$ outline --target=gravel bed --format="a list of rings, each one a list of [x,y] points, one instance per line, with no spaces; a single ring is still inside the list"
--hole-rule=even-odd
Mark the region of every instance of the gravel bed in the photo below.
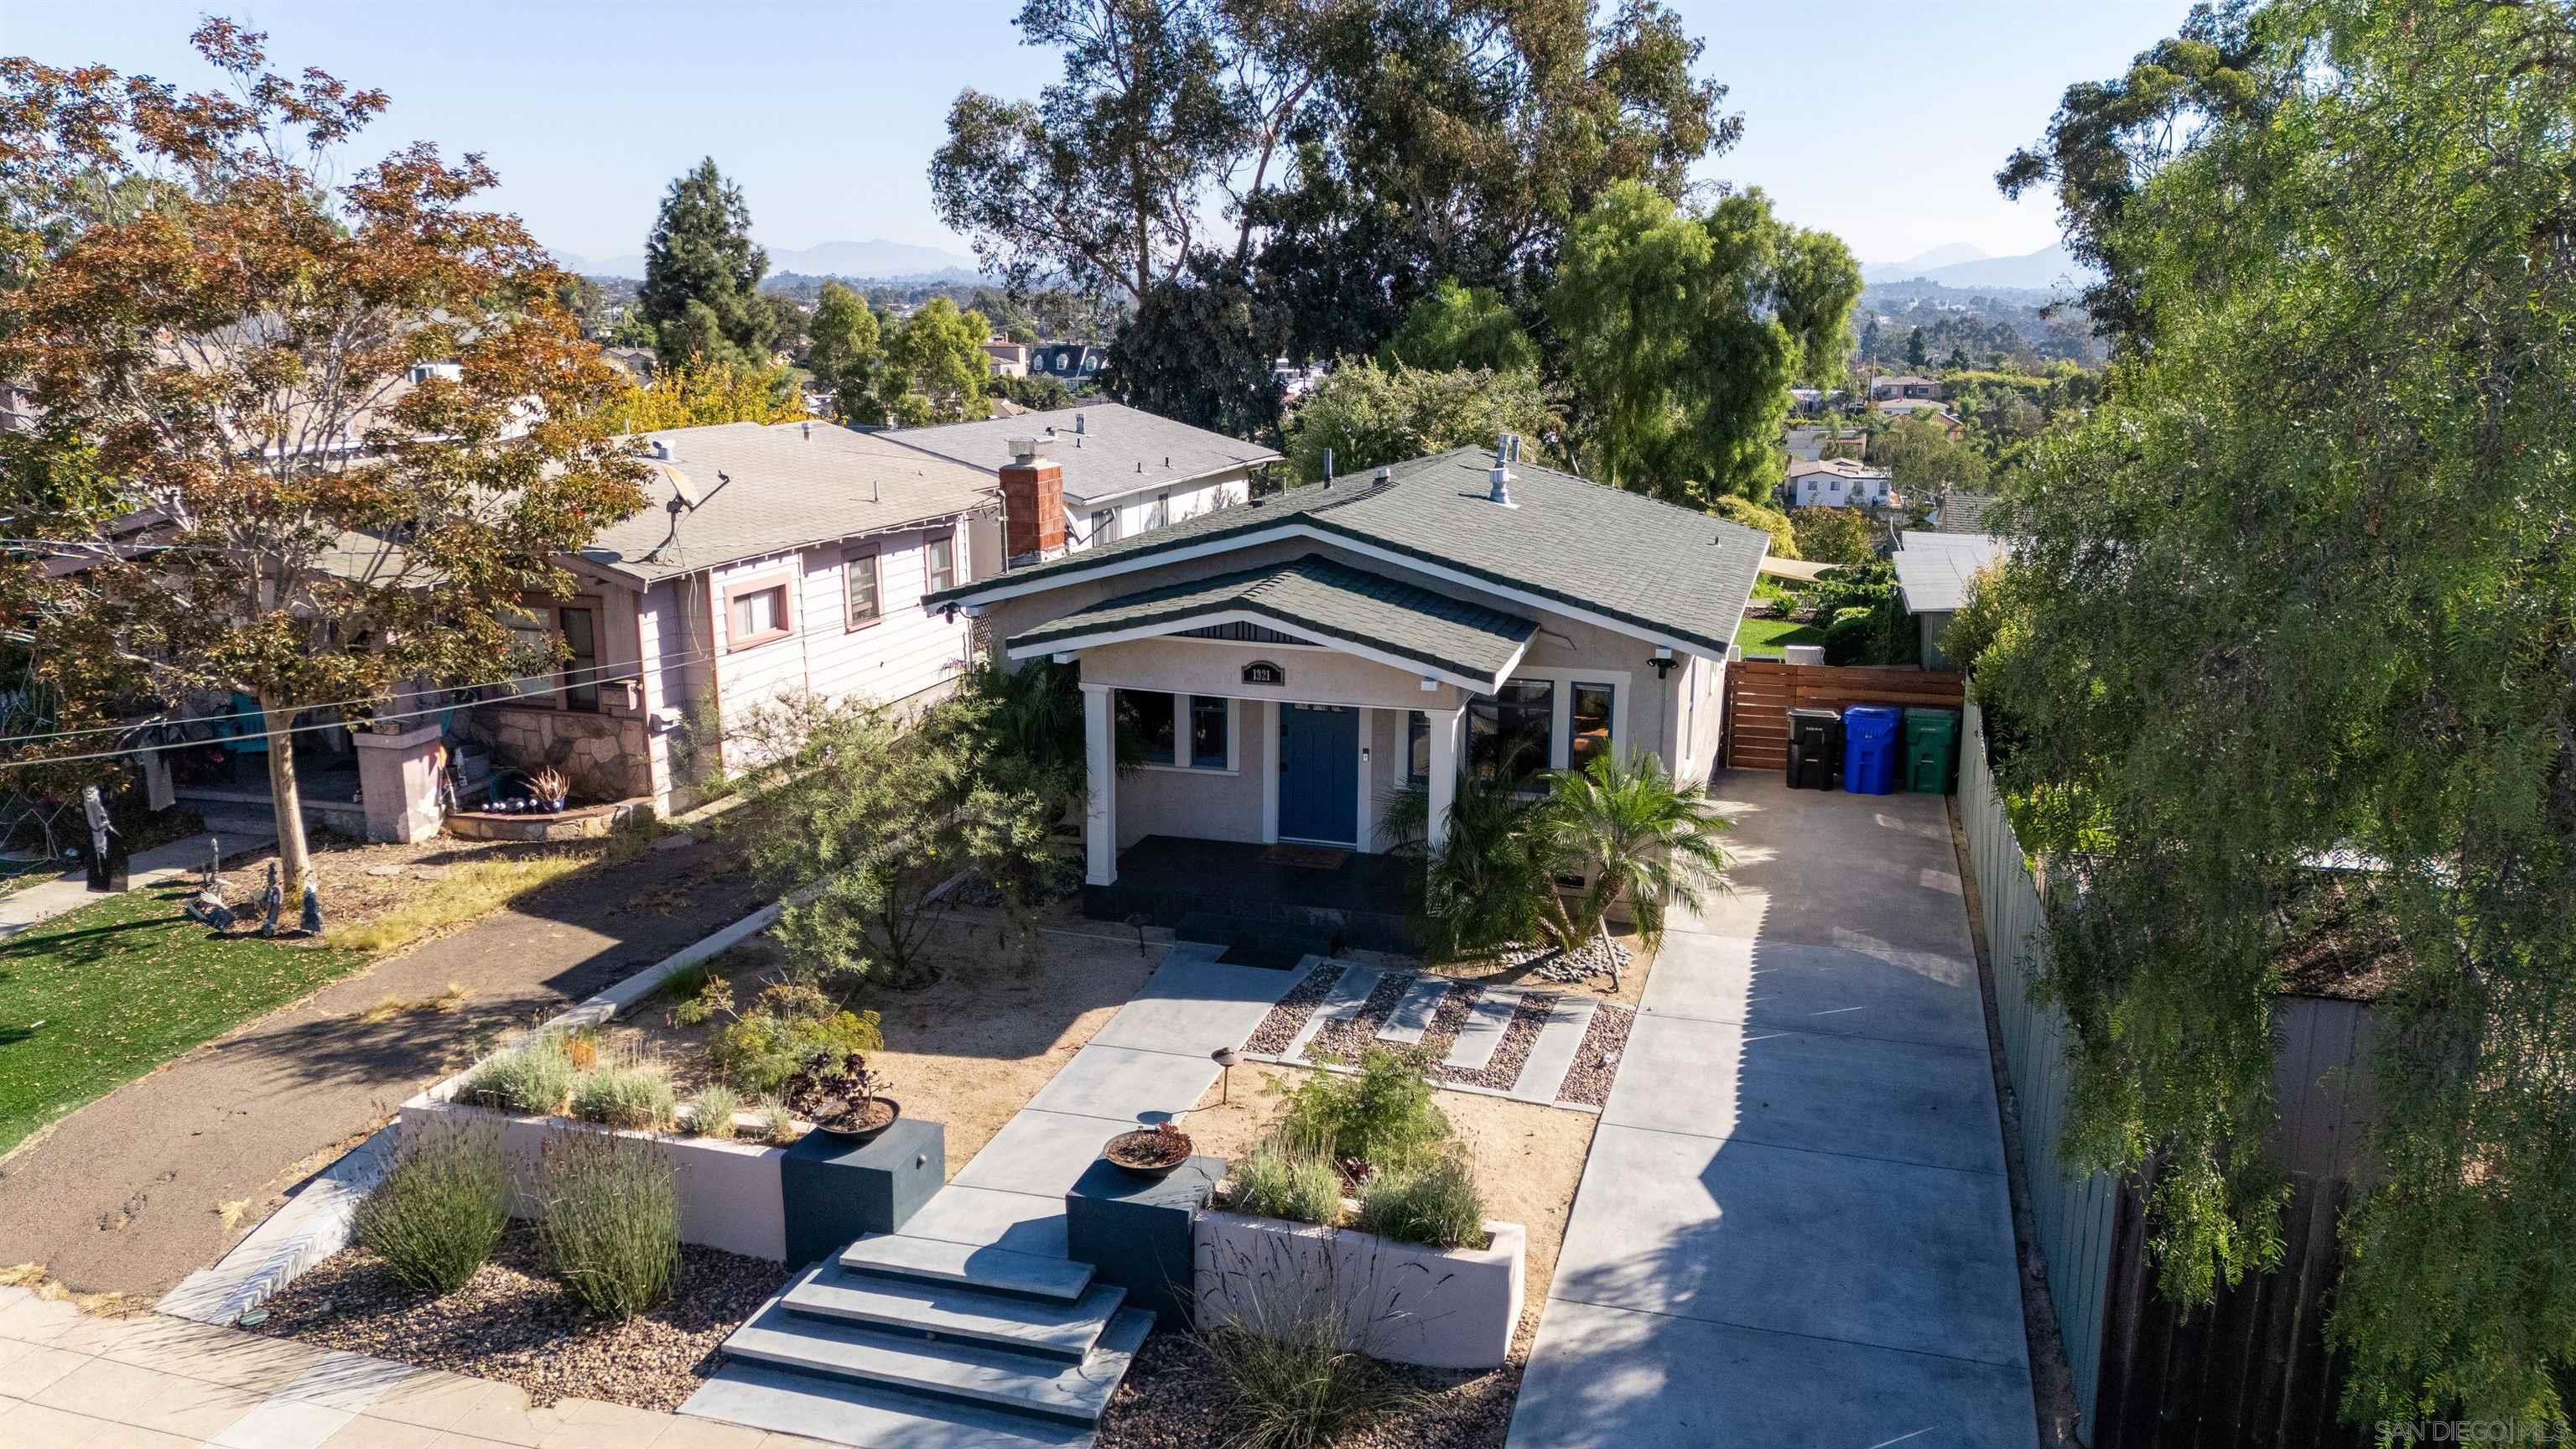
[[[1470,1085],[1508,1091],[1516,1082],[1541,1028],[1560,997],[1556,993],[1530,993],[1524,996],[1507,1025],[1490,1061],[1483,1067],[1469,1071],[1435,1064],[1426,1072],[1436,1083]]]
[[[1188,1334],[1158,1328],[1144,1344],[1100,1423],[1097,1449],[1219,1449],[1241,1432],[1241,1419],[1210,1355]],[[1518,1359],[1498,1369],[1472,1372],[1376,1364],[1387,1402],[1333,1438],[1334,1449],[1502,1449],[1522,1374],[1522,1363]]]
[[[1242,1050],[1248,1054],[1276,1056],[1286,1048],[1342,974],[1344,967],[1327,965],[1318,967],[1279,1000],[1247,1040]]]
[[[1635,1017],[1633,1009],[1605,1003],[1596,1008],[1574,1062],[1558,1094],[1558,1100],[1598,1107],[1605,1105]]]
[[[1329,1059],[1355,1065],[1364,1051],[1374,1043],[1378,1031],[1415,979],[1411,974],[1388,973],[1381,978],[1355,1014],[1322,1027],[1309,1042],[1303,1055],[1307,1061],[1320,1063]]]
[[[1549,946],[1514,947],[1504,950],[1494,959],[1507,968],[1531,966],[1530,979],[1571,984],[1612,976],[1615,968],[1623,972],[1633,957],[1628,947],[1614,943],[1606,944],[1596,935],[1574,951],[1559,953]]]
[[[1419,1049],[1428,1061],[1437,1063],[1446,1055],[1465,1022],[1474,1003],[1482,996],[1484,988],[1476,983],[1453,982],[1441,1000],[1425,1030]]]
[[[380,1261],[354,1248],[335,1253],[267,1302],[268,1317],[253,1330],[319,1347],[354,1352],[516,1384],[540,1407],[566,1397],[583,1397],[661,1411],[677,1410],[714,1366],[717,1345],[791,1278],[785,1265],[685,1244],[670,1300],[661,1308],[620,1325],[595,1320],[544,1271],[532,1231],[515,1225],[486,1264],[458,1291],[440,1299],[400,1285]]]

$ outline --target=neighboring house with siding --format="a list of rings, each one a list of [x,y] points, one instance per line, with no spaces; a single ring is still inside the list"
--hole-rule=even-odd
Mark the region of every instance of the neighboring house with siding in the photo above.
[[[504,767],[564,769],[577,796],[590,799],[652,798],[663,810],[686,808],[710,771],[750,764],[724,736],[759,705],[802,692],[891,703],[933,697],[955,681],[970,650],[966,623],[923,612],[922,595],[972,582],[995,563],[975,556],[969,524],[994,508],[990,476],[875,436],[824,424],[730,424],[647,433],[653,469],[647,509],[599,531],[587,547],[561,561],[579,583],[566,598],[527,601],[521,628],[530,641],[560,637],[572,654],[558,675],[518,683],[515,697],[474,705],[464,725]]]
[[[986,471],[999,484],[1004,517],[1017,539],[1004,547],[1013,563],[1079,552],[1248,501],[1255,470],[1280,459],[1278,451],[1119,404],[1096,403],[997,419],[897,430],[880,437]],[[1027,457],[1041,454],[1054,460],[1061,503],[1040,509]]]
[[[1897,504],[1890,472],[1846,458],[1790,461],[1785,472],[1788,507],[1885,507]]]
[[[1947,631],[1974,575],[2008,551],[2006,540],[1988,535],[1909,530],[1899,534],[1899,546],[1892,558],[1902,602],[1918,623],[1918,663],[1925,669],[1954,670],[1969,662],[1949,658],[1942,648]]]
[[[1123,916],[1141,900],[1163,915],[1192,893],[1222,893],[1275,869],[1260,852],[1275,841],[1335,847],[1362,861],[1384,852],[1383,801],[1409,785],[1427,792],[1433,838],[1442,838],[1461,765],[1532,770],[1576,766],[1602,752],[1657,755],[1683,777],[1704,777],[1717,759],[1728,648],[1768,542],[1765,534],[1556,471],[1466,448],[1280,493],[931,595],[924,603],[980,617],[995,648],[1011,659],[1078,660],[1090,757],[1086,858],[1089,910]],[[1313,906],[1362,866],[1294,870],[1281,889]],[[1122,726],[1143,740],[1148,764],[1119,774],[1114,741]]]

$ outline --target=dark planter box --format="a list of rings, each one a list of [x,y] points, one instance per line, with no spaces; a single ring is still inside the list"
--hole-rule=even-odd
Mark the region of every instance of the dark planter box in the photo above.
[[[1192,1224],[1195,1211],[1206,1204],[1225,1168],[1225,1159],[1200,1154],[1159,1179],[1133,1175],[1104,1160],[1096,1160],[1066,1196],[1068,1258],[1093,1265],[1096,1280],[1125,1288],[1131,1305],[1150,1309],[1175,1326],[1189,1326],[1193,1280]]]
[[[832,1257],[863,1234],[894,1232],[942,1186],[946,1178],[944,1124],[905,1117],[897,1120],[876,1138],[861,1145],[814,1130],[787,1149],[780,1165],[787,1263],[797,1265]]]

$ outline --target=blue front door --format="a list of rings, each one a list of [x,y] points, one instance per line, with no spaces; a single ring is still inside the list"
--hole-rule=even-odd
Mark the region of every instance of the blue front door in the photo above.
[[[1356,845],[1357,812],[1359,712],[1347,707],[1294,704],[1280,703],[1279,836],[1288,839]]]

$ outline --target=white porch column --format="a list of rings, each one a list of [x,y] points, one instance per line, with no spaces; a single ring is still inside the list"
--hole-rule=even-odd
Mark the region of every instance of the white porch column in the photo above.
[[[1367,707],[1357,709],[1358,721],[1358,747],[1355,849],[1360,853],[1375,853],[1373,814],[1373,776],[1372,751],[1375,711]]]
[[[1464,709],[1426,711],[1429,752],[1427,845],[1435,853],[1445,843],[1455,794],[1465,713]]]
[[[1117,877],[1116,812],[1116,755],[1113,687],[1083,682],[1080,686],[1083,697],[1086,744],[1087,794],[1085,832],[1086,884],[1102,886],[1114,884]]]

